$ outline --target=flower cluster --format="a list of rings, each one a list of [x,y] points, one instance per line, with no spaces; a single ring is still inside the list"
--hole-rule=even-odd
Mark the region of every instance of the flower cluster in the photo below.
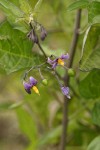
[[[61,90],[64,96],[65,95],[69,100],[70,98],[70,94],[69,94],[70,92],[69,87],[64,86],[60,80],[57,74],[56,73],[56,68],[57,66],[61,66],[65,68],[66,69],[68,68],[65,65],[65,61],[69,59],[69,54],[67,53],[68,54],[63,54],[59,57],[55,57],[53,60],[52,57],[47,57],[47,56],[44,51],[40,44],[39,38],[40,39],[42,40],[40,41],[44,41],[47,35],[47,31],[46,30],[42,25],[37,22],[33,22],[36,24],[32,24],[33,19],[30,19],[29,25],[30,23],[31,30],[27,35],[27,36],[32,42],[37,44],[41,51],[44,55],[46,59],[46,61],[42,64],[31,68],[28,72],[29,73],[32,69],[37,68],[38,68],[40,76],[42,80],[42,84],[46,86],[47,84],[47,79],[44,78],[41,73],[40,68],[41,67],[45,64],[48,66],[45,67],[50,68],[51,73],[53,73],[53,74],[56,78],[60,86]],[[36,94],[37,92],[38,96],[39,94],[40,96],[39,91],[36,85],[38,84],[36,83],[38,83],[36,79],[31,76],[27,82],[24,80],[26,80],[26,76],[24,79],[23,84],[25,89],[28,94],[32,94],[31,93],[32,88]],[[37,35],[36,29],[39,29],[40,31],[40,36],[39,34]],[[72,72],[70,69],[69,73],[72,74]],[[47,65],[49,64],[49,66]]]
[[[36,33],[35,27],[34,30],[32,27],[31,31],[27,34],[27,36],[29,39],[30,40],[34,43],[38,44],[39,40],[39,38],[37,34]],[[44,41],[47,35],[47,32],[45,28],[41,25],[40,28],[40,37],[42,41]]]
[[[23,84],[25,89],[28,94],[31,94],[31,89],[33,89],[36,94],[40,95],[38,88],[36,87],[37,83],[37,80],[31,76],[29,79],[29,82],[25,82],[24,80]],[[70,99],[69,91],[69,87],[61,86],[61,90],[64,95],[69,99]]]
[[[51,66],[52,71],[53,69],[54,75],[58,81],[59,84],[62,92],[64,96],[65,95],[68,99],[72,98],[70,96],[70,92],[69,87],[67,87],[63,85],[62,84],[59,79],[59,78],[56,73],[55,70],[56,67],[60,65],[63,66],[65,65],[65,60],[68,60],[69,58],[69,54],[67,53],[68,54],[64,54],[59,57],[58,57],[53,60],[49,57],[48,56],[47,63],[48,64],[52,65]],[[40,95],[39,92],[38,88],[36,87],[37,83],[38,83],[36,79],[31,76],[30,78],[29,76],[29,81],[28,82],[24,81],[23,84],[25,89],[28,94],[31,94],[31,89],[33,89],[35,93],[38,93],[36,94]],[[40,68],[38,69],[39,71],[39,73],[42,80],[42,84],[45,85],[47,85],[47,79],[44,78],[41,72]],[[41,66],[42,68],[42,65],[46,64],[44,63],[40,65],[39,64],[39,68]]]

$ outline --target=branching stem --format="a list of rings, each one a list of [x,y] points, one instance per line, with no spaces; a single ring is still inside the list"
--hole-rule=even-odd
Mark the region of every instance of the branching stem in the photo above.
[[[71,68],[73,63],[74,58],[77,45],[78,42],[79,32],[78,33],[80,26],[81,12],[81,10],[78,10],[77,13],[76,17],[75,26],[73,38],[69,54],[70,56],[70,58],[68,64],[68,68]],[[67,97],[64,97],[63,111],[63,115],[62,128],[62,133],[60,145],[60,150],[65,150],[66,146],[67,134],[66,129],[67,131],[68,121],[68,103],[69,99],[68,101]],[[68,86],[69,84],[69,78],[70,80],[69,75],[68,77],[66,73],[64,80],[65,85]]]

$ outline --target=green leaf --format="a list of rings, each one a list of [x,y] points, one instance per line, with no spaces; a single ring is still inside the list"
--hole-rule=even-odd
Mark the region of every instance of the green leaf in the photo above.
[[[29,0],[19,0],[20,7],[22,11],[26,14],[31,14],[32,13],[32,9],[28,1]]]
[[[17,7],[12,3],[6,0],[0,0],[1,7],[2,6],[10,11],[8,12],[11,12],[13,16],[14,15],[18,17],[22,17],[23,16],[23,12]]]
[[[100,7],[100,2],[94,1],[92,2],[91,2],[88,8],[88,21],[91,25],[92,24],[94,23],[94,19],[95,17],[95,22],[98,23],[100,23],[100,18],[99,19],[97,18],[100,17]],[[97,16],[98,16],[99,17],[97,17]]]
[[[100,27],[95,25],[89,27],[88,28],[85,34],[83,42],[82,51],[82,56],[80,62],[80,69],[83,71],[89,71],[95,68],[100,69],[100,36],[99,38],[100,31]]]
[[[36,146],[37,138],[36,139],[37,135],[37,128],[33,118],[29,112],[31,111],[28,112],[26,107],[26,109],[19,107],[21,108],[16,109],[17,116],[19,121],[19,124],[20,128],[24,134],[28,137],[31,142],[30,145],[31,143],[35,146],[34,147]]]
[[[99,136],[95,138],[89,145],[87,149],[88,150],[100,150],[100,136]]]
[[[55,142],[58,136],[59,137],[61,133],[61,126],[58,126],[58,127],[54,129],[42,137],[39,141],[38,146],[40,146],[44,145],[48,143],[55,143]]]
[[[34,0],[30,0],[29,2],[32,8],[34,8],[35,4],[36,6],[37,0],[32,1]]]
[[[7,19],[13,27],[23,32],[27,33],[29,29],[28,25],[26,25],[26,24],[23,20],[23,15],[24,13],[16,6],[12,3],[8,1],[4,0],[0,0],[0,4],[2,4],[0,6],[1,10],[6,14],[4,15],[8,18]]]
[[[32,66],[40,63],[41,62],[41,58],[38,54],[34,53],[32,53],[32,49],[33,45],[26,37],[26,35],[19,31],[12,29],[12,28],[9,23],[6,22],[2,24],[0,28],[0,34],[3,39],[1,37],[0,44],[0,64],[4,70],[8,73],[14,72],[23,69],[25,69]]]
[[[34,12],[38,12],[38,10],[39,10],[43,0],[38,0],[34,8]]]
[[[76,1],[68,6],[67,11],[70,11],[81,8],[85,8],[88,7],[89,3],[89,1],[87,0],[79,0],[77,1]]]
[[[86,77],[86,78],[81,81],[79,85],[79,89],[80,93],[82,96],[83,97],[87,99],[95,98],[93,99],[100,97],[100,70],[94,69],[96,70],[91,71]]]
[[[96,103],[92,111],[92,117],[93,123],[99,126],[100,126],[100,102]]]

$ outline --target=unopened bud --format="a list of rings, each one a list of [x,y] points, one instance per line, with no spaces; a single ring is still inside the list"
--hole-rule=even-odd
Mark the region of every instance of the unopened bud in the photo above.
[[[41,40],[43,41],[47,35],[47,32],[44,27],[41,27]]]
[[[74,77],[75,75],[75,71],[71,68],[69,69],[68,70],[68,74],[70,77]]]
[[[38,37],[33,29],[27,34],[27,36],[28,38],[35,43],[38,43]]]
[[[34,43],[38,43],[38,37],[33,29],[33,35],[32,33],[33,37],[32,40]]]
[[[47,79],[43,79],[42,82],[42,84],[46,86],[48,83]]]

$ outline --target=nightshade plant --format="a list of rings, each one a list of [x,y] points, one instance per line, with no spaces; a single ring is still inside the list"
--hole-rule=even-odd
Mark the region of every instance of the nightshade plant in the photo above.
[[[52,0],[48,1],[36,0],[0,0],[0,8],[3,13],[3,20],[0,26],[0,68],[2,73],[4,71],[8,74],[19,72],[16,76],[19,78],[18,74],[23,74],[20,91],[19,97],[24,97],[24,99],[19,103],[10,104],[10,106],[6,105],[6,108],[12,109],[16,108],[15,110],[19,120],[19,124],[22,131],[30,141],[27,145],[27,150],[40,149],[43,147],[44,150],[50,149],[65,150],[66,148],[73,150],[76,145],[79,150],[83,149],[86,150],[100,150],[100,99],[99,101],[100,95],[100,0],[81,0],[75,1],[70,5],[71,1],[63,0],[58,0],[56,1]],[[13,85],[12,80],[16,82],[11,75],[11,88]],[[77,9],[76,18],[74,12],[70,13],[70,11],[73,11]],[[74,31],[72,31],[74,21],[75,23]],[[9,79],[4,83],[5,87]],[[25,88],[26,93],[21,91]],[[1,85],[1,95],[3,89]],[[7,93],[5,89],[3,93]],[[17,92],[17,87],[15,91]],[[1,80],[0,83],[2,85]]]
[[[31,70],[35,68],[35,69],[40,68],[45,64],[46,64],[48,65],[46,67],[50,69],[48,70],[54,73],[53,74],[56,78],[57,79],[61,89],[62,93],[69,99],[70,99],[70,91],[68,86],[67,88],[64,84],[63,86],[62,83],[60,83],[58,75],[56,71],[56,67],[59,65],[64,67],[67,68],[64,61],[68,59],[69,59],[69,54],[67,53],[68,54],[63,54],[59,57],[53,56],[56,58],[53,60],[50,58],[52,55],[52,53],[50,57],[49,57],[46,55],[43,49],[40,44],[39,37],[38,37],[35,29],[36,29],[38,25],[38,29],[39,28],[41,33],[40,34],[40,38],[42,41],[45,40],[46,36],[47,36],[47,32],[45,28],[43,27],[44,26],[34,20],[34,21],[33,23],[33,18],[32,21],[29,22],[29,23],[31,30],[27,35],[27,36],[29,39],[30,40],[34,43],[32,44],[37,44],[42,52],[43,52],[45,59],[46,59],[44,63],[43,64],[42,66],[40,63],[40,66],[36,65],[38,66],[34,66],[29,70],[25,73],[24,80],[25,80],[28,75],[28,74]],[[35,85],[37,84],[37,80],[32,77],[31,78],[30,76],[29,81],[28,83],[24,81],[23,82],[24,87],[27,93],[30,94],[31,94],[31,90],[32,88],[35,92],[36,93],[40,95],[38,90],[36,86]],[[41,73],[39,69],[39,71],[41,77]],[[50,64],[50,66],[49,68],[48,64]]]

